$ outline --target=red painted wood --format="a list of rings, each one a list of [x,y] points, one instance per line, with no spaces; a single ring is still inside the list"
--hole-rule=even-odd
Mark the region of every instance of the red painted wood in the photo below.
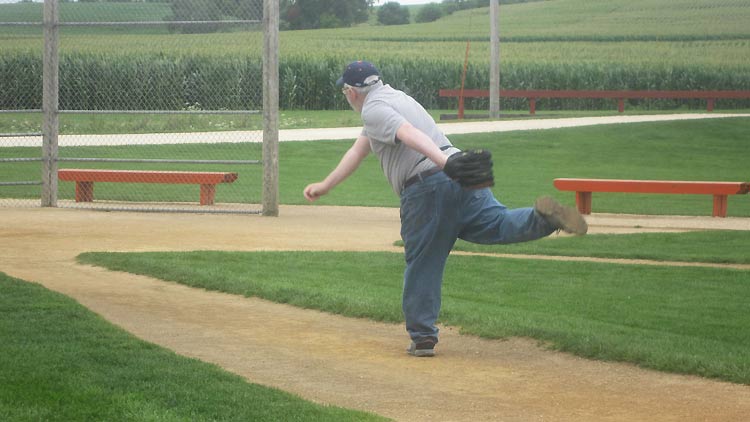
[[[213,205],[215,197],[215,185],[219,183],[232,183],[238,178],[237,173],[214,172],[157,171],[119,170],[87,169],[59,169],[58,174],[59,180],[76,182],[76,202],[92,202],[94,198],[94,182],[152,183],[173,184],[200,184],[200,205]]]
[[[728,195],[743,194],[750,192],[750,182],[725,182],[638,180],[606,179],[581,179],[559,178],[553,180],[553,185],[559,190],[576,192],[576,202],[578,210],[583,214],[590,214],[592,207],[592,192],[629,193],[683,194],[708,194],[713,196],[713,217],[727,217]]]
[[[639,98],[676,99],[745,99],[750,98],[750,91],[682,91],[678,90],[666,91],[636,90],[552,90],[500,90],[500,96],[511,98],[588,98],[635,99]],[[471,89],[463,89],[463,97],[489,97],[489,90]],[[439,97],[457,97],[462,93],[457,89],[439,89]]]
[[[500,90],[500,97],[513,98],[527,98],[531,99],[538,98],[595,98],[618,99],[618,112],[624,112],[624,99],[707,99],[707,112],[713,112],[716,99],[745,99],[750,98],[750,91],[682,91],[678,90],[666,91],[658,91],[642,90],[630,91],[624,90],[620,91],[614,90]],[[471,89],[439,89],[439,97],[460,97],[459,115],[463,115],[463,98],[489,97],[489,90]],[[530,114],[535,114],[535,105],[530,107]]]
[[[110,182],[149,183],[184,184],[207,184],[230,183],[237,179],[237,173],[211,172],[160,171],[113,170],[91,169],[59,169],[58,174],[59,180],[70,181]]]

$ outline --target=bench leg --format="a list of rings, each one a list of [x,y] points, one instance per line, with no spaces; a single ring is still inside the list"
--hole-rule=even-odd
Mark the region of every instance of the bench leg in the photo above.
[[[214,204],[216,185],[210,184],[200,184],[200,205],[212,205]]]
[[[76,202],[93,202],[94,196],[94,183],[86,181],[77,181],[76,184],[75,194],[75,198]]]
[[[726,217],[727,211],[728,199],[728,195],[714,195],[713,212],[712,217]]]
[[[578,211],[582,214],[586,215],[591,214],[592,208],[592,192],[576,192],[576,203]]]
[[[535,115],[536,107],[536,99],[534,98],[529,98],[530,115]]]

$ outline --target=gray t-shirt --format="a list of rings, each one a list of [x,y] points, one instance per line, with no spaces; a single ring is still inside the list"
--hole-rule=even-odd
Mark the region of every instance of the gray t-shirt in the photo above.
[[[441,132],[433,119],[421,105],[405,93],[380,82],[369,92],[365,100],[361,114],[364,125],[362,134],[369,138],[372,150],[379,158],[384,173],[396,194],[400,195],[405,181],[409,178],[436,165],[420,153],[404,145],[396,136],[397,131],[403,123],[407,121],[432,139],[438,147],[445,148],[444,153],[449,155],[459,150],[452,147],[447,137]]]

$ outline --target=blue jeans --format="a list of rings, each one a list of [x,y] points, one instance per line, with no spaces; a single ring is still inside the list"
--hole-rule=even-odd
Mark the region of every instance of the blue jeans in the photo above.
[[[406,268],[404,273],[403,308],[408,333],[414,342],[430,337],[437,340],[438,330],[435,324],[441,307],[441,288],[445,264],[449,254],[458,238],[478,244],[499,244],[529,241],[547,236],[555,231],[544,218],[536,213],[533,208],[508,209],[495,199],[490,189],[467,190],[441,172],[405,188],[401,195],[401,236],[405,245]]]

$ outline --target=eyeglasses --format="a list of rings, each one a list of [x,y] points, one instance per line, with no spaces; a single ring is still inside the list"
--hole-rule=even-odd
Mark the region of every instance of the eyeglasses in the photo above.
[[[345,87],[341,89],[342,93],[342,94],[346,95],[346,94],[351,87]]]

